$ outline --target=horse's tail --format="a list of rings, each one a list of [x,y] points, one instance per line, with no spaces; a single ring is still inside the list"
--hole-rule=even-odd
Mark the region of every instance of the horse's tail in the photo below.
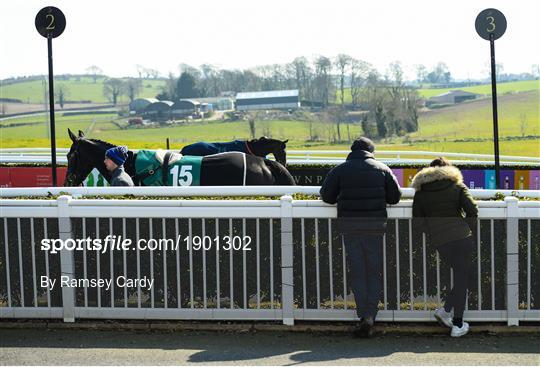
[[[283,165],[278,162],[270,160],[264,159],[265,164],[270,170],[275,180],[275,184],[278,185],[288,186],[292,186],[296,185],[294,178],[290,173]]]

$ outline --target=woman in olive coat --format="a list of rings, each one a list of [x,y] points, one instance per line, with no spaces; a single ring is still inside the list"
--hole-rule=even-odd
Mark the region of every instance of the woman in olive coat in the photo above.
[[[426,233],[429,237],[429,244],[435,246],[442,261],[450,265],[453,270],[454,278],[454,287],[446,296],[444,308],[436,310],[434,316],[442,325],[451,328],[451,336],[458,337],[466,334],[469,330],[469,324],[463,321],[463,315],[466,299],[469,270],[471,266],[471,257],[474,246],[471,230],[467,219],[478,217],[478,209],[467,188],[463,183],[463,177],[458,168],[453,166],[445,159],[441,157],[431,162],[430,167],[422,169],[413,179],[412,186],[416,190],[413,203],[413,215],[415,227]],[[454,314],[452,319],[451,312],[453,308]]]

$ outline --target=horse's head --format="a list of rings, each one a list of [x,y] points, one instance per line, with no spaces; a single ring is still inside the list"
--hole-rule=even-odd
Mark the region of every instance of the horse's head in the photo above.
[[[64,186],[79,186],[86,178],[93,169],[97,167],[103,174],[102,165],[104,168],[103,160],[106,147],[102,147],[98,144],[86,138],[83,132],[79,130],[79,135],[77,136],[68,129],[68,133],[72,141],[72,144],[67,155],[68,161],[68,166]]]
[[[286,144],[288,140],[283,141],[276,139],[268,138],[264,136],[254,141],[253,145],[255,146],[257,150],[263,152],[263,156],[264,155],[271,153],[273,154],[277,162],[281,163],[282,165],[286,165]]]

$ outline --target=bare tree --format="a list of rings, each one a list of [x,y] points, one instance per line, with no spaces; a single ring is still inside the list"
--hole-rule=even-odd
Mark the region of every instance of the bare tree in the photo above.
[[[151,79],[156,79],[160,76],[160,72],[158,70],[150,68],[145,67],[141,65],[137,65],[137,71],[139,75],[139,78],[142,78],[144,74],[144,78],[148,79],[153,78]]]
[[[119,95],[121,95],[124,89],[124,84],[123,80],[116,78],[109,78],[105,80],[103,90],[104,96],[110,100],[116,106],[118,99]]]
[[[527,116],[525,113],[521,113],[520,116],[520,128],[521,136],[524,137],[528,126],[527,121]]]
[[[214,66],[210,64],[200,64],[201,76],[200,85],[199,89],[202,96],[218,96],[220,90],[218,82],[218,69]]]
[[[140,92],[142,85],[142,83],[140,79],[134,78],[128,78],[125,82],[125,86],[124,90],[125,94],[129,99],[131,101],[132,101],[137,97]]]
[[[257,120],[259,116],[259,112],[255,111],[251,111],[246,114],[245,117],[248,121],[250,131],[250,135],[251,139],[256,139],[256,120]]]
[[[341,136],[340,123],[344,121],[346,116],[346,112],[344,108],[340,106],[341,107],[334,107],[328,108],[326,113],[328,121],[329,122],[333,125],[335,125],[337,129],[337,142],[341,142],[342,141]],[[334,143],[336,141],[335,137],[334,139]],[[332,134],[333,136],[333,131]]]
[[[143,74],[145,73],[145,69],[146,69],[145,67],[139,64],[137,64],[136,67],[137,72],[140,80],[141,79],[142,79]]]
[[[64,84],[58,84],[57,88],[56,86],[55,96],[59,105],[63,110],[64,105],[66,102],[67,97],[69,93],[69,88]]]
[[[386,108],[382,107],[386,111],[387,121],[387,127],[391,127],[390,132],[399,135],[402,129],[402,123],[405,119],[403,115],[404,113],[402,104],[403,98],[402,93],[404,88],[403,79],[403,70],[401,64],[398,60],[389,64],[385,78],[386,78],[386,90],[391,100],[386,101]]]
[[[374,70],[368,75],[365,87],[363,91],[364,98],[369,108],[369,114],[364,115],[362,121],[362,127],[365,135],[369,137],[377,136],[382,139],[386,137],[388,133],[388,119],[386,107],[389,96],[377,72]],[[375,121],[375,128],[372,128],[373,124],[369,121]]]
[[[92,65],[86,69],[87,73],[91,75],[93,79],[94,83],[96,83],[97,82],[97,78],[98,76],[103,74],[103,70],[97,66],[96,65]]]
[[[331,87],[332,87],[331,72],[332,63],[330,59],[324,56],[320,56],[316,58],[315,65],[316,73],[315,80],[316,86],[319,93],[319,99],[324,107],[327,107],[329,103]]]
[[[499,79],[504,69],[504,64],[502,63],[496,63],[496,78]]]
[[[301,97],[305,99],[312,100],[313,96],[311,88],[311,80],[312,72],[311,67],[307,58],[303,57],[296,57],[291,64],[294,71],[294,75],[296,87],[299,91]]]
[[[427,76],[427,69],[424,65],[420,64],[416,64],[418,65],[414,65],[415,70],[418,84],[420,84],[424,82]]]
[[[418,130],[419,123],[418,125],[420,102],[420,97],[416,89],[408,88],[403,88],[403,96],[402,100],[404,109],[407,115],[405,126],[406,131],[410,133]]]
[[[165,85],[160,88],[161,89],[161,93],[159,93],[156,97],[157,99],[162,100],[173,100],[176,92],[176,87],[177,81],[173,74],[169,73],[167,80],[165,81]]]
[[[350,74],[350,88],[352,104],[355,109],[358,106],[361,93],[363,87],[367,78],[372,67],[369,63],[360,60],[354,59],[351,59]]]
[[[338,69],[339,77],[340,99],[342,109],[344,105],[345,96],[344,98],[345,90],[345,80],[347,72],[352,60],[350,56],[343,54],[339,54],[336,59],[336,68]],[[338,129],[339,132],[339,126]]]

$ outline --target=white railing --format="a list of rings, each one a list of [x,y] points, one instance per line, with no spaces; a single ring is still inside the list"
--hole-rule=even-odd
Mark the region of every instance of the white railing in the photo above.
[[[419,164],[427,164],[434,158],[443,155],[443,156],[453,158],[455,163],[468,164],[494,164],[493,155],[485,154],[457,153],[453,153],[426,151],[391,151],[377,150],[376,153],[378,159],[386,163]],[[288,164],[338,164],[343,162],[350,151],[344,150],[287,150]],[[0,163],[51,163],[50,149],[46,148],[6,148],[0,150]],[[510,165],[521,165],[525,164],[534,165],[540,165],[540,158],[536,157],[514,156],[500,155],[501,162]],[[67,163],[66,155],[69,149],[63,148],[57,148],[57,162],[63,164]],[[139,149],[134,149],[135,153]]]
[[[294,200],[287,194],[277,200],[109,200],[77,199],[64,194],[55,200],[31,200],[3,199],[0,205],[3,221],[0,226],[0,270],[4,279],[0,281],[0,318],[62,318],[66,321],[87,318],[122,319],[195,319],[280,320],[290,325],[296,320],[355,320],[341,240],[335,229],[336,207],[317,200]],[[540,218],[540,202],[507,197],[504,201],[479,202],[479,216],[476,234],[475,285],[469,289],[465,319],[473,321],[505,321],[511,326],[523,321],[540,321],[539,296],[531,281],[539,270],[531,259],[540,243],[534,229]],[[412,236],[411,201],[404,201],[388,208],[389,228],[385,237],[383,253],[384,294],[378,319],[385,321],[433,321],[433,307],[439,305],[445,290],[444,279],[453,276],[435,257],[435,253],[424,237]],[[71,251],[63,249],[56,255],[40,249],[41,239],[67,239],[104,238],[109,234],[134,239],[190,239],[175,250],[110,251],[100,254],[93,250]],[[119,275],[140,279],[144,275],[157,282],[151,289],[125,284],[98,291],[91,287],[43,289],[38,283],[43,275],[57,280],[63,275],[69,280],[82,278],[111,279]],[[213,238],[226,236],[250,239],[250,251],[242,251],[211,246],[207,251],[193,248],[195,236]]]
[[[488,154],[456,153],[446,152],[424,151],[409,151],[387,150],[376,150],[375,154],[379,157],[382,156],[395,156],[397,160],[403,157],[411,157],[426,156],[435,157],[442,156],[462,159],[466,158],[473,159],[487,159],[492,161],[494,155]],[[350,152],[350,150],[287,150],[288,157],[299,157],[307,159],[314,158],[320,159],[338,155],[344,157],[346,157]],[[530,162],[535,162],[540,163],[540,158],[536,157],[516,156],[501,155],[499,159],[504,160]]]
[[[275,196],[299,194],[312,195],[319,195],[320,186],[213,186],[185,187],[157,186],[135,187],[45,187],[23,188],[0,188],[0,197],[5,197],[42,196],[68,194],[78,197],[85,196],[108,195],[123,195],[166,197],[215,196]],[[540,198],[540,190],[496,190],[470,189],[469,191],[474,198],[479,199],[490,199],[495,198],[498,193],[504,196],[513,196],[531,198]],[[415,191],[413,188],[401,188],[402,198],[413,198]]]

